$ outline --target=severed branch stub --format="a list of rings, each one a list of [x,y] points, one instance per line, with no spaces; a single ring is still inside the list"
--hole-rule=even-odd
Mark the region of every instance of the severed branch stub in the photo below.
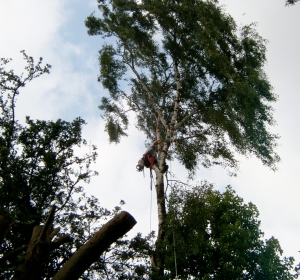
[[[89,239],[89,241],[76,251],[74,254],[54,276],[51,280],[75,280],[80,278],[80,277],[89,266],[99,258],[104,251],[108,249],[111,244],[121,237],[130,230],[131,230],[136,223],[135,219],[126,211],[122,211],[121,213],[117,215],[103,226],[99,231],[94,234],[94,236]]]
[[[22,280],[29,279],[33,280],[41,278],[42,269],[44,264],[48,259],[50,251],[57,248],[62,244],[70,241],[71,240],[69,235],[65,235],[52,242],[50,241],[59,233],[59,228],[52,230],[56,206],[54,204],[51,208],[46,221],[44,225],[39,225],[34,227],[31,239],[29,244],[27,248],[26,254],[23,262],[18,266],[15,274],[12,280]]]

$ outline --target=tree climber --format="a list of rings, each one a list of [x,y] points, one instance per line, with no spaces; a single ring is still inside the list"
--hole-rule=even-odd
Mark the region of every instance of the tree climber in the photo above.
[[[154,164],[157,163],[157,156],[156,145],[159,144],[162,146],[162,142],[161,144],[160,140],[154,140],[156,141],[152,142],[145,152],[145,153],[142,158],[138,161],[138,165],[136,167],[138,172],[139,171],[143,171],[144,167],[149,168],[151,169]],[[164,164],[164,171],[162,172],[166,172],[168,169],[168,164],[167,166],[165,162]]]

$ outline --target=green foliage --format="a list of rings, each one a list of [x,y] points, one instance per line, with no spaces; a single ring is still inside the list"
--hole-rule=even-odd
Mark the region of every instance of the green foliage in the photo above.
[[[292,5],[296,4],[296,2],[300,1],[298,0],[286,0],[286,6]]]
[[[120,240],[113,244],[111,248],[113,255],[111,255],[111,251],[109,251],[105,254],[104,254],[103,258],[107,264],[105,270],[110,279],[153,279],[148,275],[151,275],[151,266],[149,256],[153,250],[153,246],[154,232],[152,233],[145,237],[144,237],[139,233],[133,238],[131,240],[125,239]]]
[[[201,186],[188,188],[179,184],[174,186],[171,193],[168,207],[169,211],[168,219],[167,236],[166,268],[170,271],[171,278],[175,278],[174,263],[174,249],[176,254],[178,276],[182,279],[294,279],[290,273],[294,258],[281,258],[282,252],[278,241],[273,237],[263,242],[263,233],[260,229],[259,213],[255,205],[251,203],[245,204],[242,198],[236,195],[232,188],[228,186],[224,193],[214,190],[211,185],[205,183]]]
[[[82,183],[89,183],[91,176],[98,174],[90,169],[90,164],[96,160],[97,155],[95,145],[90,154],[82,154],[82,148],[88,150],[86,141],[82,137],[81,133],[82,127],[85,123],[81,118],[77,118],[71,122],[61,120],[53,121],[33,120],[27,117],[24,126],[15,119],[16,99],[20,90],[31,80],[45,73],[49,73],[50,65],[42,66],[42,58],[35,64],[33,58],[28,56],[23,52],[24,58],[26,62],[25,73],[19,76],[12,70],[7,71],[6,67],[10,60],[1,58],[0,74],[0,214],[10,218],[14,223],[3,244],[0,245],[0,279],[9,279],[13,274],[16,267],[23,257],[23,252],[4,261],[1,258],[13,250],[26,246],[29,242],[34,226],[44,223],[51,205],[55,204],[57,208],[54,222],[55,226],[61,228],[59,236],[69,233],[73,239],[71,243],[65,244],[58,249],[52,251],[49,260],[45,265],[43,279],[50,279],[77,249],[81,247],[101,225],[120,211],[122,207],[117,207],[111,212],[101,206],[97,198],[85,196]],[[82,275],[82,279],[88,279],[106,276],[103,268],[110,267],[115,263],[111,259],[116,251],[112,249],[106,255],[98,260]],[[121,200],[121,205],[125,204]]]
[[[193,0],[144,0],[140,1],[130,0],[98,0],[101,17],[97,18],[94,13],[88,17],[85,23],[90,35],[99,35],[104,38],[109,37],[111,44],[105,43],[99,52],[100,72],[99,79],[110,94],[110,98],[103,98],[100,107],[107,122],[106,129],[112,142],[119,142],[121,136],[125,135],[128,122],[126,115],[127,111],[133,111],[136,116],[136,127],[144,132],[149,139],[160,139],[169,145],[174,140],[177,144],[177,149],[173,151],[176,157],[192,173],[198,164],[208,167],[218,164],[233,171],[239,166],[234,154],[237,152],[244,155],[254,154],[266,165],[274,169],[279,157],[274,151],[277,136],[269,132],[269,126],[274,124],[271,103],[277,99],[263,70],[266,59],[266,41],[257,34],[254,24],[238,28],[231,16],[227,15],[217,1]],[[131,87],[131,92],[124,90],[126,84]]]

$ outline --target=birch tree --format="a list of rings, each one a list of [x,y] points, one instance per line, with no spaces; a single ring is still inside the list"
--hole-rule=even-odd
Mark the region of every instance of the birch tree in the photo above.
[[[99,54],[100,73],[99,80],[109,94],[103,94],[100,107],[106,122],[105,129],[108,133],[110,142],[118,143],[125,134],[128,126],[128,112],[134,112],[136,119],[136,127],[145,133],[145,137],[150,141],[157,140],[162,144],[157,146],[157,163],[152,166],[156,176],[156,186],[158,217],[158,227],[156,250],[152,257],[153,270],[163,276],[164,266],[163,243],[165,232],[166,209],[165,204],[165,189],[163,177],[165,159],[172,154],[193,176],[198,166],[210,167],[218,164],[234,175],[238,168],[237,153],[245,156],[254,155],[265,165],[275,170],[279,158],[275,151],[277,136],[268,130],[274,123],[271,103],[277,100],[263,68],[266,61],[266,42],[255,30],[255,26],[251,24],[239,28],[231,16],[227,14],[217,1],[185,0],[98,0],[100,13],[99,17],[92,13],[85,21],[89,35],[100,35],[104,39]]]

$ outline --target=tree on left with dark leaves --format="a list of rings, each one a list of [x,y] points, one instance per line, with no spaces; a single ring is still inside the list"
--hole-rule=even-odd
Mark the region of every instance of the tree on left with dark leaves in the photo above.
[[[86,123],[81,118],[77,118],[71,122],[61,120],[53,121],[33,120],[28,116],[24,125],[16,119],[16,100],[21,90],[27,83],[40,76],[49,72],[51,65],[42,65],[42,57],[37,63],[23,51],[23,56],[26,62],[25,73],[21,75],[15,74],[14,70],[5,70],[11,59],[1,59],[0,68],[0,223],[0,279],[9,279],[14,275],[14,279],[29,279],[26,273],[30,270],[40,271],[37,279],[51,279],[63,266],[65,275],[69,273],[76,262],[73,257],[80,256],[79,247],[83,255],[88,248],[91,238],[100,240],[108,232],[107,244],[111,244],[112,238],[118,239],[132,227],[135,223],[134,219],[126,212],[120,212],[121,207],[116,207],[112,212],[100,206],[98,199],[92,196],[88,197],[83,191],[82,183],[89,183],[91,176],[98,173],[90,170],[90,164],[97,158],[96,147],[92,146],[92,152],[79,156],[74,152],[87,145],[81,134],[82,126]],[[90,279],[95,275],[105,274],[106,264],[104,257],[99,258],[100,253],[95,255],[89,268],[81,275],[81,279]],[[109,229],[122,225],[122,229],[112,234]],[[43,263],[35,265],[30,264],[33,260],[39,262],[41,256]],[[111,219],[107,224],[101,227],[107,219]],[[42,249],[47,258],[39,253]],[[97,253],[104,249],[99,247]]]

